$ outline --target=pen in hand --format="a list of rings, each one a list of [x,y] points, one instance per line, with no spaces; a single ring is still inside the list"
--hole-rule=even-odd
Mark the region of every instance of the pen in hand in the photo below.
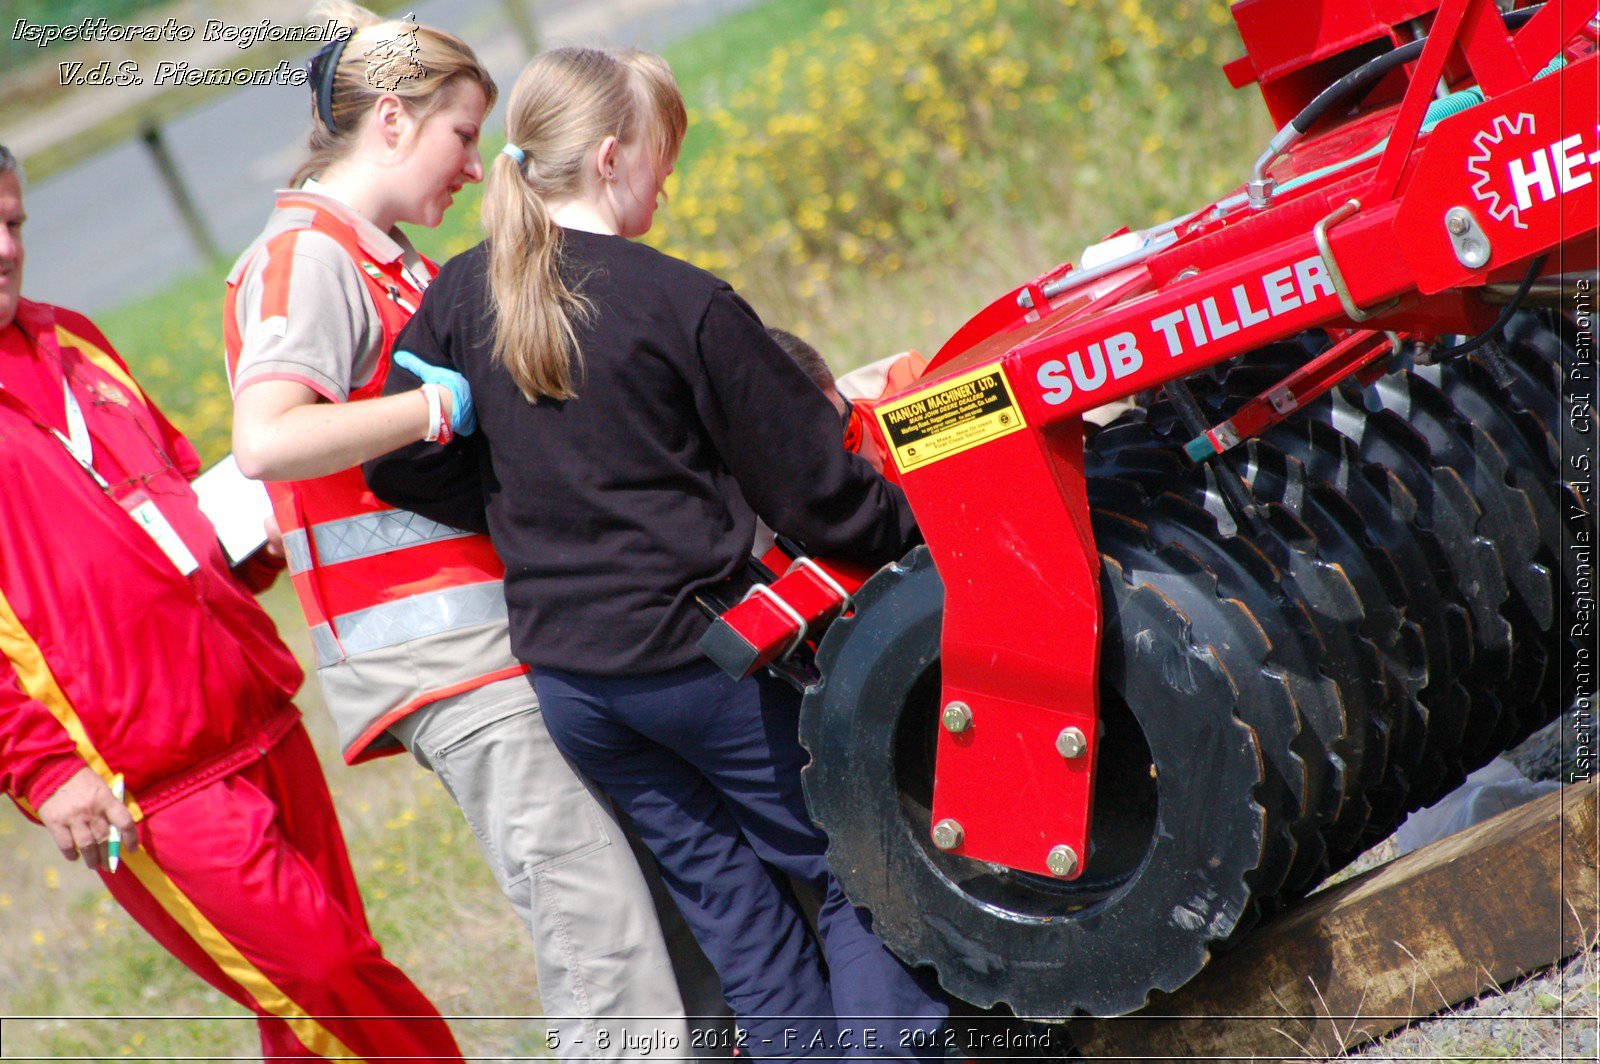
[[[120,862],[121,840],[121,831],[113,824],[109,827],[108,848],[108,868],[111,873],[117,872]],[[125,797],[125,787],[124,776],[120,773],[116,773],[111,782],[111,791],[118,802],[123,802]]]

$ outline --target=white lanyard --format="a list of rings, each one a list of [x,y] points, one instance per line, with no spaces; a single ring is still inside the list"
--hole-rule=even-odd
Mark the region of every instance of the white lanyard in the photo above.
[[[409,314],[415,314],[417,307],[403,296],[399,287],[392,282],[391,278],[370,261],[361,260],[362,270],[377,283],[385,289],[391,300]],[[402,278],[414,293],[420,294],[426,290],[428,282],[420,279],[401,259],[397,264]]]
[[[71,390],[66,373],[64,371],[62,381],[68,431],[68,436],[63,438],[70,451],[83,465],[92,466],[93,458],[93,446],[81,406]]]
[[[426,278],[426,267],[423,267],[423,277],[419,278],[402,259],[399,264],[402,275],[416,292],[421,293],[425,292],[429,284]]]
[[[117,501],[140,528],[145,531],[185,578],[200,568],[198,561],[157,505],[142,490]],[[68,431],[65,435],[52,427],[50,431],[108,495],[112,493],[111,485],[93,466],[93,446],[81,406],[71,391],[67,375],[63,372],[63,387]]]
[[[109,490],[109,483],[93,468],[93,445],[81,406],[71,390],[64,370],[62,380],[68,432],[66,436],[52,427],[50,431],[103,489]]]

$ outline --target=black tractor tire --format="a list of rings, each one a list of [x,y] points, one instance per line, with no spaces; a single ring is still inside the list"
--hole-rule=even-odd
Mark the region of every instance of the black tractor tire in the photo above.
[[[1188,619],[1158,590],[1129,584],[1116,561],[1103,558],[1104,637],[1101,652],[1102,734],[1089,876],[1070,882],[941,853],[931,842],[929,805],[937,721],[943,585],[924,547],[874,576],[856,596],[854,614],[833,624],[817,653],[823,680],[805,695],[800,734],[813,759],[803,778],[811,813],[830,836],[829,861],[849,897],[870,910],[882,939],[910,965],[931,965],[948,991],[982,1007],[1003,1003],[1021,1016],[1063,1019],[1075,1014],[1118,1015],[1141,1008],[1152,990],[1176,990],[1206,963],[1213,943],[1228,937],[1244,914],[1251,894],[1245,879],[1259,864],[1268,828],[1255,794],[1263,776],[1256,736],[1236,715],[1238,690],[1213,653],[1192,641]]]

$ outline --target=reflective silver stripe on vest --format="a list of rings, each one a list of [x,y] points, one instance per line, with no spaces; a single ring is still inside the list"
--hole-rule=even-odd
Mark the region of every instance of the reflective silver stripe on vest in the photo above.
[[[312,564],[307,534],[304,530],[296,529],[283,534],[283,542],[288,570],[291,576],[300,574],[309,570]]]
[[[311,527],[317,560],[325,566],[383,554],[390,551],[470,536],[472,533],[439,523],[412,512],[398,509],[357,515],[353,517],[320,523]],[[310,570],[312,562],[305,530],[296,530],[285,534],[285,549],[291,576]]]
[[[317,669],[323,668],[339,662],[342,658],[339,645],[333,634],[331,626],[325,622],[311,627],[311,634]]]
[[[350,657],[398,645],[421,637],[439,634],[507,618],[507,610],[502,581],[490,581],[411,596],[402,600],[344,614],[334,619],[331,630],[325,625],[314,626],[312,633],[318,668],[336,664],[346,656]]]

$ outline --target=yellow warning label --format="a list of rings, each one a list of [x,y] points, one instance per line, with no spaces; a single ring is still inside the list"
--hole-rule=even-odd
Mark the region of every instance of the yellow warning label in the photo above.
[[[943,381],[937,388],[879,406],[875,412],[899,471],[906,472],[931,462],[953,455],[1027,427],[1002,368],[996,364]]]

